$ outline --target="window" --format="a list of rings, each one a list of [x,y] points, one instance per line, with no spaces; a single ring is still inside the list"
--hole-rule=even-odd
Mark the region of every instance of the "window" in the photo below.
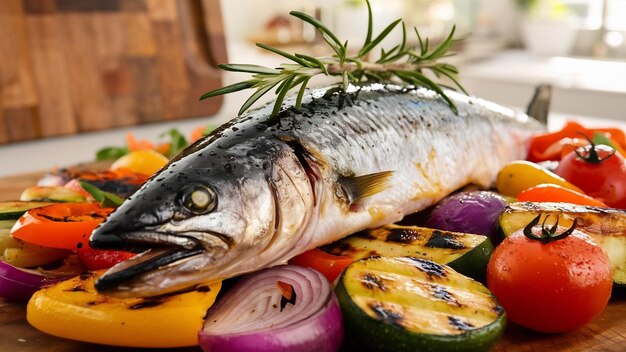
[[[607,8],[605,18],[605,27],[607,30],[618,31],[626,31],[626,0],[610,0],[606,1]]]
[[[580,21],[582,28],[595,30],[600,28],[602,24],[602,20],[603,0],[563,0],[563,3],[569,11],[571,13]]]
[[[612,31],[622,31],[626,30],[626,0],[562,0],[562,2],[572,14],[581,21],[581,28],[586,29],[595,30],[603,27],[607,30]],[[603,14],[604,7],[606,10]]]

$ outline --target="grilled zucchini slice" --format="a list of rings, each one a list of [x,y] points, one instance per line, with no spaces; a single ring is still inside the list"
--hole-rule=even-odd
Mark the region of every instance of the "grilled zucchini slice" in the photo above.
[[[520,202],[510,204],[506,207],[499,220],[500,228],[504,236],[508,236],[525,227],[539,214],[550,215],[546,221],[546,225],[553,225],[558,217],[559,225],[567,228],[571,226],[574,220],[577,219],[577,228],[586,233],[599,245],[604,249],[608,256],[613,270],[613,278],[615,285],[626,286],[626,211],[615,209],[577,205],[565,203],[533,202]]]
[[[336,290],[343,314],[347,335],[357,337],[359,341],[351,341],[355,348],[361,350],[384,351],[474,351],[488,350],[503,333],[506,323],[506,317],[503,309],[488,289],[480,283],[458,273],[447,266],[423,259],[408,257],[372,257],[351,263],[340,278]]]
[[[322,247],[322,250],[335,255],[346,256],[357,259],[361,259],[374,256],[384,256],[388,257],[407,256],[431,260],[437,263],[449,265],[454,270],[478,280],[484,280],[487,264],[493,251],[493,245],[488,237],[480,235],[450,232],[415,226],[388,225],[383,227],[364,231]]]
[[[31,209],[53,204],[55,204],[50,202],[18,201],[5,201],[0,203],[0,221],[7,220],[16,220],[20,217],[27,211]]]
[[[28,188],[23,191],[19,200],[26,201],[60,202],[85,202],[86,200],[84,196],[74,190],[60,186],[34,186]]]

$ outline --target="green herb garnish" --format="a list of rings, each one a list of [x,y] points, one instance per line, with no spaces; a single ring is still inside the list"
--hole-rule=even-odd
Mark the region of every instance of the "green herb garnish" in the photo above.
[[[178,154],[181,151],[188,146],[188,142],[184,135],[177,129],[173,128],[168,131],[163,133],[159,136],[160,138],[169,137],[170,141],[169,140],[170,148],[166,156],[169,158],[171,158]]]
[[[101,190],[87,181],[80,180],[79,183],[82,188],[86,191],[103,207],[117,207],[123,203],[123,199],[114,194],[107,192]]]
[[[348,41],[343,42],[327,27],[315,18],[298,11],[291,11],[291,15],[314,26],[335,53],[329,57],[313,57],[302,54],[291,54],[264,44],[256,43],[259,47],[279,55],[291,61],[274,68],[248,64],[223,64],[217,65],[223,70],[253,74],[251,79],[208,92],[199,98],[203,99],[248,89],[256,90],[244,103],[237,114],[241,115],[246,111],[262,96],[274,89],[277,95],[271,115],[276,115],[279,111],[286,95],[290,90],[298,88],[295,107],[299,109],[306,88],[311,78],[318,75],[341,77],[341,88],[346,91],[349,83],[375,82],[386,83],[402,82],[417,86],[422,86],[432,89],[446,102],[453,111],[457,112],[455,105],[438,84],[424,74],[425,69],[431,71],[437,78],[446,77],[465,92],[458,80],[458,68],[449,64],[438,61],[451,55],[449,51],[453,45],[464,38],[454,39],[455,27],[453,27],[448,37],[432,50],[428,38],[423,39],[415,28],[419,49],[407,45],[407,37],[405,23],[400,18],[390,24],[377,36],[373,37],[373,18],[371,6],[368,0],[368,26],[366,40],[356,54],[348,55]],[[399,24],[402,30],[402,42],[389,50],[381,49],[379,59],[373,62],[367,61],[367,57]]]
[[[607,137],[604,133],[596,132],[595,132],[592,139],[592,143],[596,145],[606,145],[614,149],[617,149],[615,145],[611,140],[611,139]]]
[[[96,153],[96,161],[110,160],[114,160],[119,158],[129,153],[128,148],[124,147],[104,147],[106,148],[99,149]]]

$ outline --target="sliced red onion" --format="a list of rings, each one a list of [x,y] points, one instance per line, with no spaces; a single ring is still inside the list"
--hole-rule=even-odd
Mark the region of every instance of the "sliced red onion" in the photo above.
[[[318,271],[294,265],[286,265],[267,269],[245,276],[214,305],[209,309],[204,327],[199,333],[199,342],[204,351],[241,351],[245,350],[264,351],[335,351],[339,349],[344,335],[343,322],[340,309],[330,283]],[[283,294],[278,285],[279,281],[292,286],[295,293],[295,302],[285,304]],[[281,298],[283,302],[281,312]]]
[[[12,302],[27,302],[34,293],[45,285],[49,285],[76,275],[85,269],[76,266],[72,263],[67,263],[57,269],[51,270],[38,270],[19,268],[0,260],[0,297]]]

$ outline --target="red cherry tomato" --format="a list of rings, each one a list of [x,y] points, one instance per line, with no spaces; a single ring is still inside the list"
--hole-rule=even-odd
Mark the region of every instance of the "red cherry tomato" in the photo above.
[[[80,248],[86,241],[96,226],[104,220],[113,209],[109,208],[102,208],[96,203],[60,203],[29,210],[20,218],[11,230],[11,235],[15,238],[29,243],[51,248],[74,249]]]
[[[509,320],[522,326],[542,332],[563,332],[573,330],[586,324],[598,316],[607,305],[612,290],[612,270],[606,253],[583,233],[577,230],[565,238],[546,243],[528,238],[520,231],[506,238],[494,251],[487,268],[487,285],[505,309]]]
[[[303,253],[289,260],[289,263],[302,266],[309,267],[318,271],[324,275],[332,283],[354,259],[349,257],[333,255],[325,252],[317,248],[308,251]]]
[[[616,153],[611,147],[603,145],[591,145],[586,147],[577,149],[578,153],[573,151],[564,156],[554,173],[564,178],[581,189],[588,195],[601,201],[611,207],[623,209],[626,209],[626,159],[620,153]],[[597,162],[587,161],[593,148],[596,150],[599,161]]]

